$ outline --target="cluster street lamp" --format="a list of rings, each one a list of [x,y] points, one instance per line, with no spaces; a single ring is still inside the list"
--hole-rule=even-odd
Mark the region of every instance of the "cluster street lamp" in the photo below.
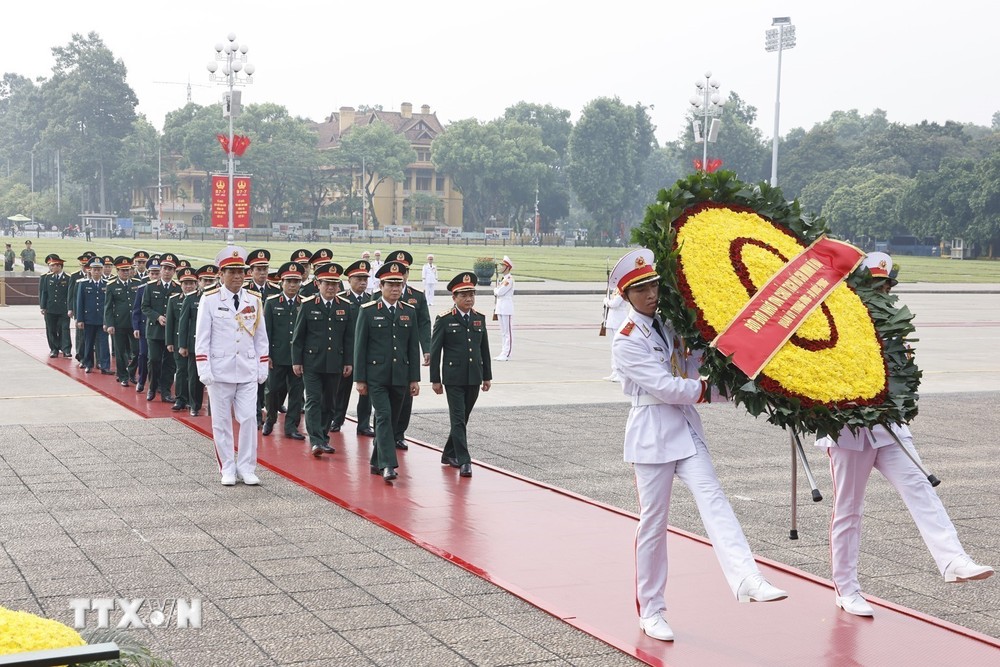
[[[771,176],[770,183],[772,187],[777,186],[777,173],[779,130],[780,93],[782,50],[794,48],[795,44],[795,27],[791,23],[790,17],[775,17],[772,22],[772,26],[776,26],[766,31],[765,48],[767,52],[778,51],[777,81],[772,152]]]
[[[237,43],[235,32],[227,35],[228,44],[219,43],[215,45],[215,61],[210,61],[207,65],[211,80],[229,88],[223,96],[223,116],[228,118],[228,193],[228,224],[227,243],[234,243],[234,207],[233,198],[234,164],[233,117],[240,112],[240,91],[234,91],[234,87],[253,83],[254,65],[246,63],[247,59],[248,45]],[[222,63],[221,72],[218,64]]]
[[[720,83],[712,77],[711,71],[705,71],[704,81],[700,80],[696,82],[697,93],[689,101],[696,118],[692,123],[694,131],[695,143],[703,143],[703,152],[702,169],[707,171],[708,157],[708,142],[716,142],[721,121],[717,118],[722,112],[723,106],[719,92],[720,88]],[[696,119],[701,115],[701,120]]]

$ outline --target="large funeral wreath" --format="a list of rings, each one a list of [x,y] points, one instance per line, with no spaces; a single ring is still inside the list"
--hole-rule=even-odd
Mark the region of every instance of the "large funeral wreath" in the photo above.
[[[643,224],[633,232],[633,240],[653,251],[659,273],[668,289],[663,289],[659,309],[691,349],[705,351],[701,373],[755,416],[766,413],[769,422],[804,433],[836,435],[844,425],[855,430],[881,424],[906,423],[916,415],[920,374],[907,341],[914,330],[907,307],[896,307],[896,296],[877,291],[878,281],[862,266],[836,287],[752,380],[711,344],[760,288],[788,262],[829,231],[823,219],[803,213],[797,201],[786,201],[780,190],[765,183],[754,185],[739,181],[732,172],[722,171],[710,174],[696,173],[659,192],[657,202],[648,207]]]

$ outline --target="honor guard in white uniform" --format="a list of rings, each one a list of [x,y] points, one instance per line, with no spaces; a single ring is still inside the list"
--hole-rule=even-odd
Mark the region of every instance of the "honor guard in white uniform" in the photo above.
[[[610,337],[613,343],[614,338],[614,334],[624,322],[627,315],[629,306],[627,302],[616,288],[612,287],[604,300],[604,306],[606,310],[605,323],[606,331],[611,332]],[[609,381],[617,382],[619,378],[617,371],[614,366],[612,357],[611,369],[611,373],[602,379]]]
[[[371,266],[369,278],[368,291],[370,295],[380,290],[380,282],[376,275],[379,268],[384,264],[380,250],[375,250],[370,261]]]
[[[195,335],[195,354],[199,378],[208,390],[211,403],[213,435],[223,486],[235,485],[238,475],[246,485],[257,485],[259,481],[255,473],[257,458],[256,399],[258,386],[266,381],[268,373],[269,347],[260,298],[242,287],[246,267],[246,250],[237,246],[228,246],[215,257],[222,278],[219,288],[205,291],[200,300]],[[239,428],[239,452],[235,462],[233,424],[234,416]]]
[[[513,311],[514,279],[511,273],[513,265],[509,257],[504,256],[501,265],[501,274],[493,291],[496,298],[495,313],[498,317],[502,339],[501,350],[495,360],[500,361],[508,361],[512,352],[512,330],[511,326]]]
[[[624,255],[611,273],[610,280],[631,305],[625,322],[614,336],[612,351],[624,393],[632,401],[625,432],[624,461],[633,464],[641,514],[636,535],[636,593],[641,629],[652,638],[670,642],[675,637],[663,614],[666,609],[664,592],[668,571],[667,536],[669,507],[674,476],[686,484],[695,499],[710,541],[734,596],[741,602],[782,600],[788,594],[767,582],[760,573],[737,519],[721,487],[706,446],[702,425],[694,404],[711,399],[713,391],[699,376],[700,355],[688,353],[670,325],[660,321],[657,309],[660,285],[651,250],[639,249]]]
[[[434,263],[434,254],[427,254],[426,262],[422,269],[422,277],[425,296],[428,306],[434,305],[434,293],[438,279],[438,268]]]
[[[955,583],[988,578],[994,571],[991,567],[978,565],[965,553],[953,524],[929,480],[916,464],[920,460],[913,445],[912,434],[906,425],[890,425],[894,438],[884,426],[860,430],[856,433],[845,427],[836,438],[826,437],[815,440],[817,446],[826,448],[830,459],[834,493],[834,504],[830,530],[831,568],[836,594],[836,605],[848,613],[860,616],[873,616],[874,610],[861,593],[857,573],[865,490],[872,468],[878,469],[899,493],[946,582]],[[887,292],[896,282],[891,257],[884,252],[872,252],[865,257],[864,264],[878,283],[876,288]]]

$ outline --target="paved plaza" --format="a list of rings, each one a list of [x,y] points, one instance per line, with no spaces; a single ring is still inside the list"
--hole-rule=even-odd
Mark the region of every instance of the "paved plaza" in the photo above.
[[[203,599],[203,629],[132,629],[160,655],[180,665],[623,665],[640,663],[441,558],[267,470],[259,488],[220,486],[210,440],[171,419],[145,420],[0,341],[0,494],[0,604],[72,623],[71,598]],[[513,360],[495,364],[493,389],[481,397],[470,424],[470,445],[475,460],[636,512],[634,481],[620,454],[627,406],[617,384],[607,382],[610,338],[599,337],[601,286],[527,283],[515,303]],[[1000,296],[990,286],[966,289],[900,286],[901,299],[917,314],[918,362],[925,375],[913,434],[926,466],[944,481],[938,489],[968,552],[981,562],[1000,566],[1000,463],[995,452],[1000,426],[1000,361],[979,352],[1000,346]],[[825,501],[813,503],[799,474],[797,541],[790,541],[790,448],[784,432],[727,404],[702,408],[710,448],[721,479],[756,555],[829,578],[827,530],[832,494],[825,454],[804,444]],[[860,568],[863,592],[1000,639],[1000,577],[965,585],[945,585],[900,499],[877,473],[868,493]],[[408,436],[441,447],[448,432],[445,398],[432,394],[425,375]],[[678,484],[670,520],[679,529],[705,534],[689,494]],[[0,308],[0,328],[40,328],[37,307]],[[828,617],[837,613],[831,591],[829,605],[814,612]],[[489,313],[493,297],[479,296],[479,309]],[[444,310],[446,297],[439,296],[431,314]],[[685,600],[671,598],[668,584],[668,604],[679,609]]]

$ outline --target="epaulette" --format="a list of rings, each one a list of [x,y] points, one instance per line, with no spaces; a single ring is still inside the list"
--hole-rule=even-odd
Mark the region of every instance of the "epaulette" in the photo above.
[[[261,298],[261,293],[255,289],[244,287],[244,291],[259,298]]]
[[[368,308],[376,305],[381,302],[375,300],[371,300],[371,301],[361,305],[361,308]]]
[[[318,294],[308,296],[304,297],[299,296],[301,304],[304,304],[311,301],[316,300],[320,297],[319,296]]]
[[[168,300],[180,296],[187,296],[183,293],[179,292],[174,292],[176,293],[172,293],[168,296]]]
[[[350,289],[346,289],[336,294],[338,297],[342,297],[347,298],[349,295]]]
[[[277,298],[281,297],[282,295],[280,292],[279,294],[275,294],[268,297],[267,297],[266,301],[270,301]]]
[[[77,283],[88,281],[91,279],[84,277],[82,277],[76,280]]]
[[[147,280],[147,284],[154,284],[160,282],[160,280],[158,279],[151,279],[151,278]]]
[[[636,325],[633,321],[630,320],[625,323],[618,332],[625,336],[629,336],[632,332]]]
[[[453,310],[449,308],[449,310],[444,311],[439,314],[438,317],[443,317],[447,315],[452,314]]]
[[[222,286],[214,286],[216,287],[210,289],[203,292],[202,296],[206,296],[214,294],[220,291],[221,287]]]
[[[413,305],[401,300],[400,300],[396,303],[399,303],[407,307],[410,307],[411,309],[415,309],[415,305],[414,307]]]
[[[423,294],[422,290],[419,290],[415,288],[408,284],[407,283],[407,288],[408,288],[414,292],[420,293]]]

